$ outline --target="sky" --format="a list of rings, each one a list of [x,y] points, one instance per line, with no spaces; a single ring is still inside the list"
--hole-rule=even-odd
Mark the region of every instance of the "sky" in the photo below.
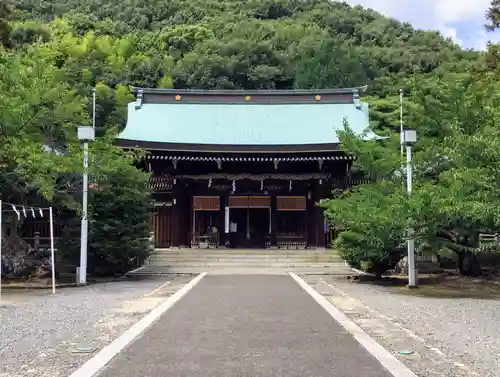
[[[485,32],[484,25],[486,23],[485,14],[492,0],[345,0],[347,3],[373,9],[389,17],[409,23],[416,28],[423,29],[438,30],[445,36],[451,38],[464,48],[470,48],[484,50],[488,40],[500,42],[500,32]]]

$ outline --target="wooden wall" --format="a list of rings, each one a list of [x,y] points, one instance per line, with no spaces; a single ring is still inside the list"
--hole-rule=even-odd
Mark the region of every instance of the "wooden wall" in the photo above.
[[[154,232],[155,240],[155,247],[160,248],[166,248],[171,247],[172,239],[171,235],[172,233],[172,214],[171,207],[156,207],[152,217],[152,231]]]
[[[41,238],[50,238],[50,229],[49,218],[48,214],[42,219],[32,219],[28,217],[22,224],[21,233],[21,237],[30,239],[35,237],[35,234],[38,233]],[[59,238],[61,235],[61,225],[56,219],[53,226],[54,234],[54,238]]]

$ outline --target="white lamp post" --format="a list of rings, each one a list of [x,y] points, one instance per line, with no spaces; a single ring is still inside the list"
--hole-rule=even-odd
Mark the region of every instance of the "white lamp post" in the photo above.
[[[79,284],[84,285],[86,284],[87,267],[87,254],[88,232],[88,207],[87,209],[88,189],[88,142],[94,140],[95,136],[94,128],[90,126],[78,127],[78,139],[83,142],[84,152],[83,165],[84,169],[83,174],[83,190],[82,208],[81,231],[80,265],[78,280]]]
[[[407,188],[408,196],[410,196],[412,191],[412,145],[416,143],[417,139],[416,131],[414,130],[404,129],[401,133],[401,145],[406,147],[406,159],[407,163],[406,167],[407,177]],[[408,286],[411,288],[417,286],[416,278],[415,257],[415,241],[412,235],[412,231],[410,228],[408,231],[407,250],[408,248],[408,279],[409,277]]]

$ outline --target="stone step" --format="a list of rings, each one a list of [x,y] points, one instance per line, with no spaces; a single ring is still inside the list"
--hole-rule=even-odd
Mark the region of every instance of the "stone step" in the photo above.
[[[174,261],[150,260],[144,265],[149,266],[183,266],[187,267],[210,266],[258,266],[256,267],[265,266],[275,266],[279,267],[281,266],[285,267],[290,266],[315,266],[336,267],[334,268],[345,266],[345,262],[288,262],[266,261],[250,261],[246,262],[224,261],[221,262],[207,261],[185,262],[181,261],[178,262]]]
[[[299,256],[295,255],[287,256],[229,256],[225,255],[215,256],[208,256],[204,255],[196,256],[183,256],[161,255],[154,254],[149,257],[150,260],[155,259],[170,260],[197,261],[201,260],[208,261],[217,261],[232,260],[236,261],[255,260],[269,260],[286,261],[290,260],[297,261],[329,261],[336,262],[343,261],[343,259],[339,257],[335,256]]]
[[[328,252],[322,251],[310,251],[297,249],[293,249],[271,250],[263,252],[254,252],[256,253],[249,252],[233,251],[225,249],[211,249],[202,251],[195,249],[187,251],[157,250],[152,253],[163,255],[253,255],[257,256],[274,255],[338,255],[338,253],[329,251]]]
[[[341,257],[333,250],[314,250],[264,249],[156,249],[154,253],[150,257],[147,264],[151,266],[174,267],[253,267],[262,267],[287,268],[295,266],[303,268],[308,267],[318,268],[319,267],[338,268],[342,267],[346,264]]]
[[[175,268],[163,266],[146,266],[142,268],[126,274],[131,278],[138,277],[148,277],[168,275],[189,275],[198,274],[204,272],[213,275],[227,274],[234,275],[248,274],[255,275],[264,275],[268,274],[277,275],[285,275],[291,272],[313,275],[323,275],[344,276],[352,274],[352,270],[347,267],[341,268],[319,268],[297,267],[280,268],[262,267],[195,267],[175,267]]]
[[[126,275],[140,277],[174,274],[194,274],[205,272],[212,274],[286,274],[290,272],[313,274],[339,275],[343,276],[351,274],[352,270],[347,266],[342,258],[333,250],[276,249],[156,249],[144,267]]]
[[[283,263],[288,262],[322,262],[339,263],[344,261],[340,258],[326,257],[296,257],[296,256],[287,258],[285,257],[232,257],[228,256],[214,257],[199,256],[201,257],[181,257],[157,255],[153,255],[149,257],[149,261],[192,262],[242,262],[242,263],[254,261],[279,262]]]
[[[148,265],[157,266],[186,267],[215,267],[219,266],[230,267],[246,266],[257,267],[310,267],[314,268],[318,267],[322,268],[325,267],[335,268],[345,266],[344,262],[340,263],[314,263],[298,262],[294,263],[292,262],[288,263],[268,262],[263,261],[233,262],[229,261],[225,262],[172,262],[154,261],[150,261]]]
[[[198,258],[244,258],[246,259],[251,258],[258,259],[281,258],[314,259],[328,258],[335,259],[342,259],[341,257],[335,254],[308,254],[304,253],[274,254],[261,255],[257,254],[225,254],[227,253],[211,254],[204,253],[196,254],[191,254],[185,253],[183,254],[161,253],[156,252],[150,255],[155,256],[173,258],[200,259]]]
[[[254,255],[286,255],[290,254],[309,255],[339,255],[336,251],[329,249],[330,250],[298,249],[258,249],[254,250],[250,249],[227,249],[223,248],[217,249],[155,249],[154,253],[157,254],[182,255]]]
[[[340,256],[332,255],[300,255],[294,254],[288,255],[270,255],[266,256],[258,255],[202,255],[204,254],[196,255],[179,255],[157,254],[152,254],[149,258],[161,258],[173,260],[175,259],[180,260],[199,260],[203,259],[208,260],[222,260],[226,259],[237,260],[306,260],[329,260],[338,261],[343,260]]]

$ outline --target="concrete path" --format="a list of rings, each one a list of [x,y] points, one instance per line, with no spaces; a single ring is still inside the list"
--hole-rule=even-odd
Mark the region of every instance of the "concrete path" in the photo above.
[[[164,377],[219,377],[223,376],[274,377],[390,377],[389,373],[363,348],[310,296],[289,276],[254,275],[222,275],[218,276],[207,276],[134,342],[113,359],[98,375],[102,377]]]

